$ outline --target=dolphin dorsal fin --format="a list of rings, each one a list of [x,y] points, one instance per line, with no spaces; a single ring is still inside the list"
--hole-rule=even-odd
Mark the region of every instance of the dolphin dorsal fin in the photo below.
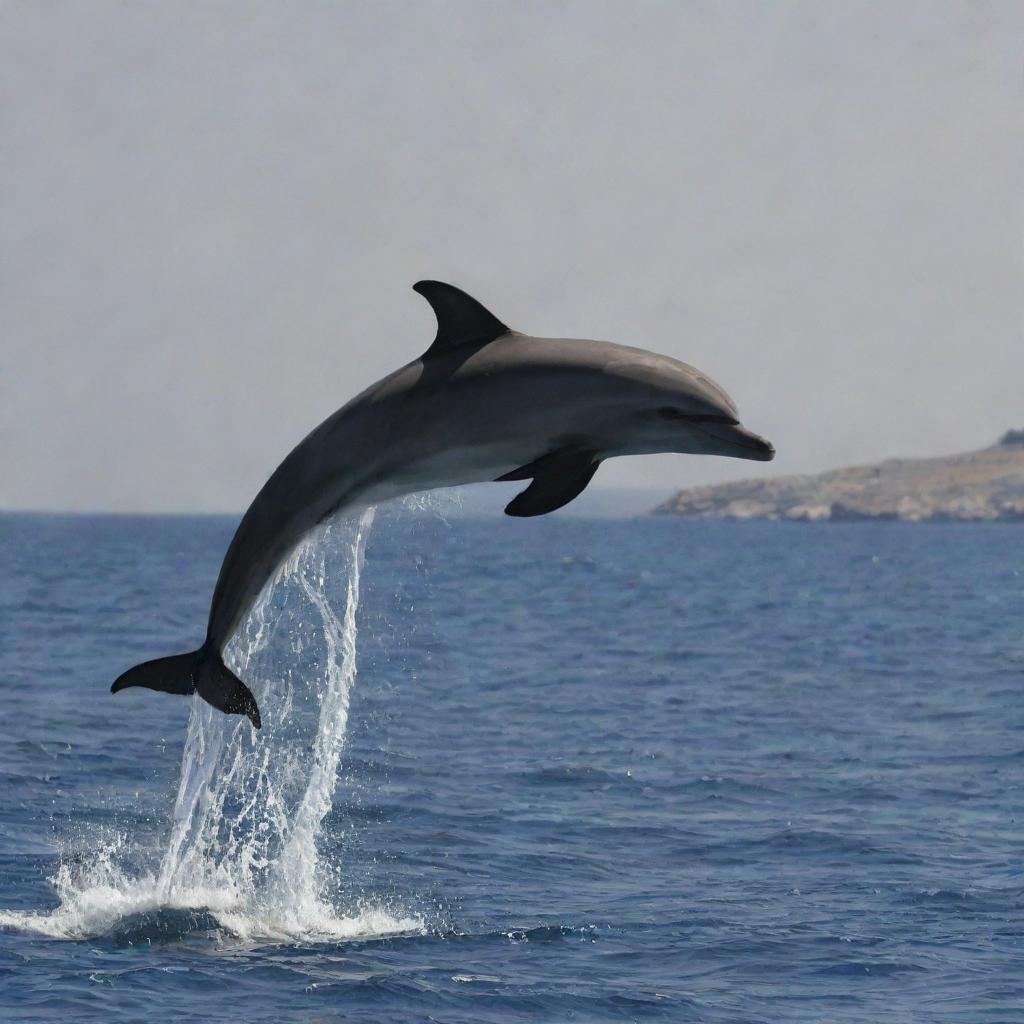
[[[438,354],[463,345],[483,345],[504,334],[509,333],[510,329],[500,321],[479,302],[458,288],[439,281],[425,280],[415,283],[413,288],[427,300],[433,309],[438,323],[437,336],[425,355]]]

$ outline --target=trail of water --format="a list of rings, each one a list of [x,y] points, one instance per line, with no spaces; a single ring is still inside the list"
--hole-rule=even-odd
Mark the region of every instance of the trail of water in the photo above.
[[[319,847],[323,823],[331,808],[347,727],[350,698],[357,671],[357,615],[365,547],[375,514],[370,508],[357,521],[329,525],[299,549],[260,598],[243,629],[225,653],[225,659],[257,694],[265,728],[254,734],[246,720],[223,716],[194,696],[168,843],[156,871],[131,870],[131,842],[125,835],[108,839],[91,858],[61,865],[52,880],[60,905],[49,914],[0,911],[0,925],[30,930],[54,937],[81,938],[105,934],[125,919],[184,910],[209,912],[193,919],[198,929],[211,917],[224,929],[243,939],[281,941],[329,940],[422,930],[422,919],[347,899],[347,913],[338,906],[346,894],[328,891],[337,865],[322,863]],[[343,617],[334,612],[326,588],[331,580],[347,579]]]

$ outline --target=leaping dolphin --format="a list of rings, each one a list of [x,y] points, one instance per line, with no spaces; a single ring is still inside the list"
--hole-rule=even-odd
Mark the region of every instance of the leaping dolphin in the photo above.
[[[413,288],[431,304],[438,322],[437,336],[424,355],[368,388],[314,429],[273,472],[244,515],[225,556],[213,596],[206,639],[199,650],[146,662],[127,670],[112,684],[112,693],[134,685],[184,696],[195,692],[225,714],[245,714],[258,730],[261,715],[251,691],[222,662],[223,649],[279,566],[314,527],[329,516],[418,491],[485,481],[533,481],[504,508],[510,516],[538,516],[565,506],[584,490],[602,461],[615,456],[662,453],[714,454],[764,461],[774,458],[774,446],[739,425],[736,406],[722,389],[695,368],[666,356],[609,342],[531,337],[510,329],[474,299],[451,284],[421,280]]]

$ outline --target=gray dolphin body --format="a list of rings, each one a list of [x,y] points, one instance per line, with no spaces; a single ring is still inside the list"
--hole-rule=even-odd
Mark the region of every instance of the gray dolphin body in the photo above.
[[[530,337],[509,329],[474,299],[451,285],[424,280],[413,287],[432,305],[438,320],[437,338],[424,355],[370,387],[318,426],[280,464],[246,511],[225,556],[213,596],[205,643],[196,651],[143,663],[120,675],[111,691],[137,686],[179,694],[197,693],[227,714],[246,714],[259,729],[260,713],[252,693],[224,664],[220,653],[279,566],[314,527],[329,516],[418,491],[482,481],[533,480],[504,510],[511,516],[537,516],[564,506],[584,490],[602,460],[615,456],[660,453],[714,454],[764,461],[774,457],[772,444],[740,427],[735,405],[722,389],[691,366],[649,351],[598,341]]]

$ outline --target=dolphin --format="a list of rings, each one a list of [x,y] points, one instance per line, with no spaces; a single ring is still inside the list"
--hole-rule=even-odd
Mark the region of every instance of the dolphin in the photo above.
[[[247,509],[227,550],[213,594],[205,642],[198,650],[145,662],[128,670],[112,684],[112,693],[135,685],[184,696],[195,692],[222,713],[247,715],[256,730],[262,723],[253,693],[224,664],[221,652],[278,568],[308,534],[326,518],[414,492],[484,481],[532,481],[504,509],[509,516],[539,516],[567,505],[585,489],[603,460],[617,456],[662,453],[711,454],[763,461],[774,458],[773,445],[739,425],[736,406],[723,389],[690,365],[649,351],[601,341],[531,337],[508,328],[474,298],[448,283],[421,280],[413,287],[434,308],[438,334],[424,355],[372,385],[315,428],[278,466]]]

